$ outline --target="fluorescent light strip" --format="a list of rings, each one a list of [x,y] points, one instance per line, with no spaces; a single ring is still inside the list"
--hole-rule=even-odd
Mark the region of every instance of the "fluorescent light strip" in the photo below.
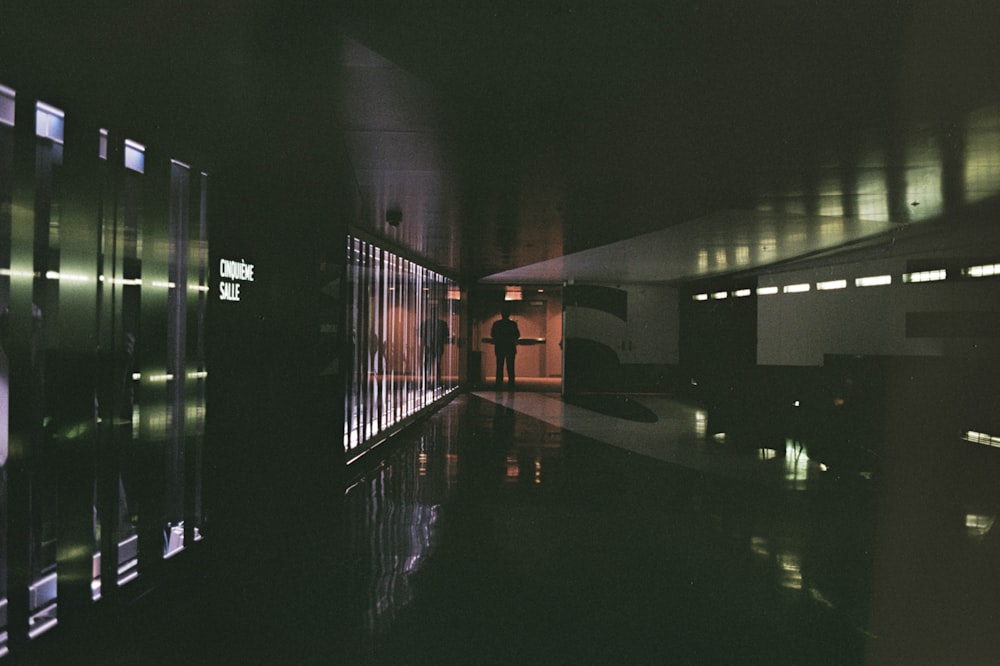
[[[891,275],[881,275],[879,276],[872,276],[857,278],[855,280],[855,287],[865,287],[884,286],[892,283],[892,279]]]
[[[940,269],[938,270],[933,270],[909,273],[903,274],[903,283],[917,283],[939,281],[945,280],[947,277],[947,269]]]
[[[757,289],[757,295],[772,295],[776,294],[780,291],[777,286],[770,286],[768,287],[762,287]]]
[[[740,289],[733,292],[733,297],[739,298],[748,297],[752,295],[752,289]]]
[[[1000,448],[1000,437],[990,435],[990,434],[974,431],[967,431],[962,438],[965,440],[974,443],[993,447]]]
[[[156,281],[152,281],[150,285],[154,287],[169,288],[176,288],[176,284],[173,282]]]
[[[810,291],[811,287],[810,283],[801,283],[799,284],[787,285],[783,287],[783,293],[802,293]]]
[[[985,265],[974,266],[963,269],[963,274],[972,277],[988,277],[998,275],[1000,275],[1000,264],[991,264]]]
[[[710,296],[706,293],[699,293],[701,294],[696,294],[693,296],[693,300],[698,301],[707,301],[709,297]]]
[[[847,282],[844,278],[839,280],[835,280],[819,282],[816,284],[817,290],[836,290],[845,289],[847,286]]]
[[[174,374],[167,374],[155,375],[151,375],[147,378],[149,382],[165,382],[170,381],[174,379]]]
[[[728,291],[718,291],[720,292],[715,292],[710,295],[713,300],[722,300],[728,298]]]

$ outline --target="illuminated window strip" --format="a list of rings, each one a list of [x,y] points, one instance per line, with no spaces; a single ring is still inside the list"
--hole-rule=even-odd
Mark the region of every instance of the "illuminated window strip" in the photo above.
[[[855,280],[855,287],[865,287],[884,286],[892,283],[892,275],[880,275],[878,276],[872,276],[857,278]]]
[[[939,281],[947,280],[947,269],[940,269],[938,270],[933,270],[909,273],[904,274],[902,278],[904,283],[917,283]]]
[[[787,294],[790,293],[802,293],[810,291],[811,287],[810,283],[798,283],[800,284],[787,285],[783,287],[782,291]]]
[[[847,283],[846,279],[841,279],[837,280],[818,282],[816,286],[817,290],[825,291],[845,289],[847,287]]]
[[[741,298],[748,297],[752,295],[752,289],[740,289],[733,292],[733,296],[737,298]]]
[[[706,293],[698,293],[700,294],[696,294],[691,298],[695,301],[706,301],[709,299],[709,295]]]
[[[727,291],[718,291],[720,292],[715,292],[710,295],[713,300],[722,300],[728,298],[729,295]]]
[[[770,286],[768,287],[762,287],[757,289],[757,295],[773,295],[779,293],[779,288],[776,286]]]
[[[1000,448],[1000,437],[977,431],[967,431],[963,437],[964,440],[972,443],[979,444],[996,448]]]
[[[964,268],[962,272],[963,275],[976,278],[983,277],[989,277],[997,275],[1000,275],[1000,264],[989,264],[987,265],[981,265]]]

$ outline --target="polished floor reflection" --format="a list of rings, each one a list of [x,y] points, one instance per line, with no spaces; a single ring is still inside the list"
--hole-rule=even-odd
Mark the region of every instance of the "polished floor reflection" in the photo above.
[[[649,424],[636,424],[565,405],[555,395],[488,393],[462,396],[433,418],[424,433],[400,447],[374,475],[352,488],[347,525],[382,516],[380,529],[361,531],[352,557],[368,595],[360,660],[381,663],[861,663],[867,645],[876,498],[870,484],[850,484],[842,489],[823,484],[789,483],[789,461],[771,465],[775,473],[754,472],[772,463],[753,452],[705,452],[695,412],[674,402],[654,400],[663,413],[644,444],[634,433]],[[690,448],[688,460],[670,463],[606,443],[634,442],[637,448],[652,446],[657,430],[673,453]],[[396,496],[385,495],[383,478],[402,475]],[[453,436],[439,436],[446,422]]]
[[[994,529],[1000,498],[994,483],[996,448],[967,441],[927,442],[941,433],[917,419],[894,429],[879,474],[833,474],[795,441],[756,444],[705,438],[700,410],[662,397],[635,397],[657,416],[656,422],[628,420],[565,404],[555,394],[486,392],[460,394],[439,411],[385,445],[378,462],[346,484],[330,503],[290,498],[268,499],[277,529],[248,537],[240,558],[217,550],[206,569],[193,568],[188,583],[156,591],[154,604],[137,605],[90,654],[103,663],[631,664],[636,663],[745,664],[804,664],[993,663],[1000,652],[993,623],[1000,610],[998,534]],[[78,642],[56,641],[64,655],[80,653]]]
[[[735,443],[704,437],[701,410],[662,397],[637,398],[659,416],[655,424],[615,418],[566,404],[553,395],[486,391],[461,397],[432,419],[424,432],[399,447],[377,475],[404,475],[413,487],[391,499],[359,484],[351,492],[365,494],[366,515],[385,515],[381,538],[366,538],[367,557],[353,560],[382,564],[365,569],[369,605],[391,618],[366,633],[358,657],[372,663],[990,663],[1000,652],[990,621],[1000,609],[998,540],[993,528],[1000,496],[989,480],[993,451],[943,440],[939,429],[900,424],[888,434],[882,473],[854,470],[838,473],[810,456],[801,441]],[[407,584],[394,596],[391,581],[404,576]]]

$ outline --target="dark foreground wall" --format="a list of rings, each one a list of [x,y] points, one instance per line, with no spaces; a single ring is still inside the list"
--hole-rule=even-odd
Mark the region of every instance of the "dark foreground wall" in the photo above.
[[[226,7],[106,8],[102,11],[15,12],[5,17],[0,52],[0,83],[15,93],[16,123],[0,123],[0,287],[4,489],[0,586],[11,601],[1,612],[15,651],[57,620],[63,628],[93,611],[92,578],[101,576],[102,608],[124,606],[177,569],[165,554],[187,560],[209,550],[213,561],[254,576],[292,541],[307,552],[321,551],[324,532],[303,529],[294,522],[297,507],[339,499],[343,424],[340,374],[326,370],[340,353],[340,291],[347,223],[356,206],[342,151],[332,132],[317,132],[336,93],[332,76],[338,54],[331,17],[311,13],[309,20],[265,4],[238,14]],[[35,101],[40,99],[64,114],[64,137],[37,135]],[[144,148],[141,170],[125,139]],[[280,557],[272,576],[292,566]]]

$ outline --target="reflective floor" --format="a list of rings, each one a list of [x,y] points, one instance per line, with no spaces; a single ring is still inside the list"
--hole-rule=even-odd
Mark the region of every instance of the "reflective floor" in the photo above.
[[[975,448],[945,460],[919,434],[931,430],[917,423],[899,427],[904,452],[886,454],[892,469],[880,474],[833,473],[795,441],[752,445],[704,437],[700,410],[665,398],[642,396],[634,398],[657,416],[653,423],[609,416],[562,402],[556,394],[485,392],[460,395],[437,413],[389,442],[378,465],[349,482],[341,500],[322,509],[303,505],[298,520],[286,520],[287,532],[254,539],[243,564],[194,569],[188,582],[158,593],[158,601],[119,624],[122,640],[87,654],[104,663],[632,664],[636,663],[749,664],[986,664],[1000,656],[1000,545],[992,523],[1000,510],[992,448]]]
[[[787,490],[788,464],[749,455],[704,452],[694,411],[666,400],[652,400],[664,416],[642,439],[634,435],[641,426],[563,405],[555,395],[485,393],[460,398],[434,419],[419,439],[397,451],[386,468],[351,491],[347,514],[383,517],[380,535],[358,543],[354,562],[365,563],[358,576],[369,590],[360,657],[378,663],[858,663],[865,656],[874,531],[874,494],[862,484],[846,492],[803,484]],[[667,463],[599,440],[652,448],[658,432],[664,438],[664,459],[689,449],[691,465]],[[734,479],[741,469],[759,471],[764,483]],[[397,487],[411,492],[388,498],[385,484],[398,474]]]

